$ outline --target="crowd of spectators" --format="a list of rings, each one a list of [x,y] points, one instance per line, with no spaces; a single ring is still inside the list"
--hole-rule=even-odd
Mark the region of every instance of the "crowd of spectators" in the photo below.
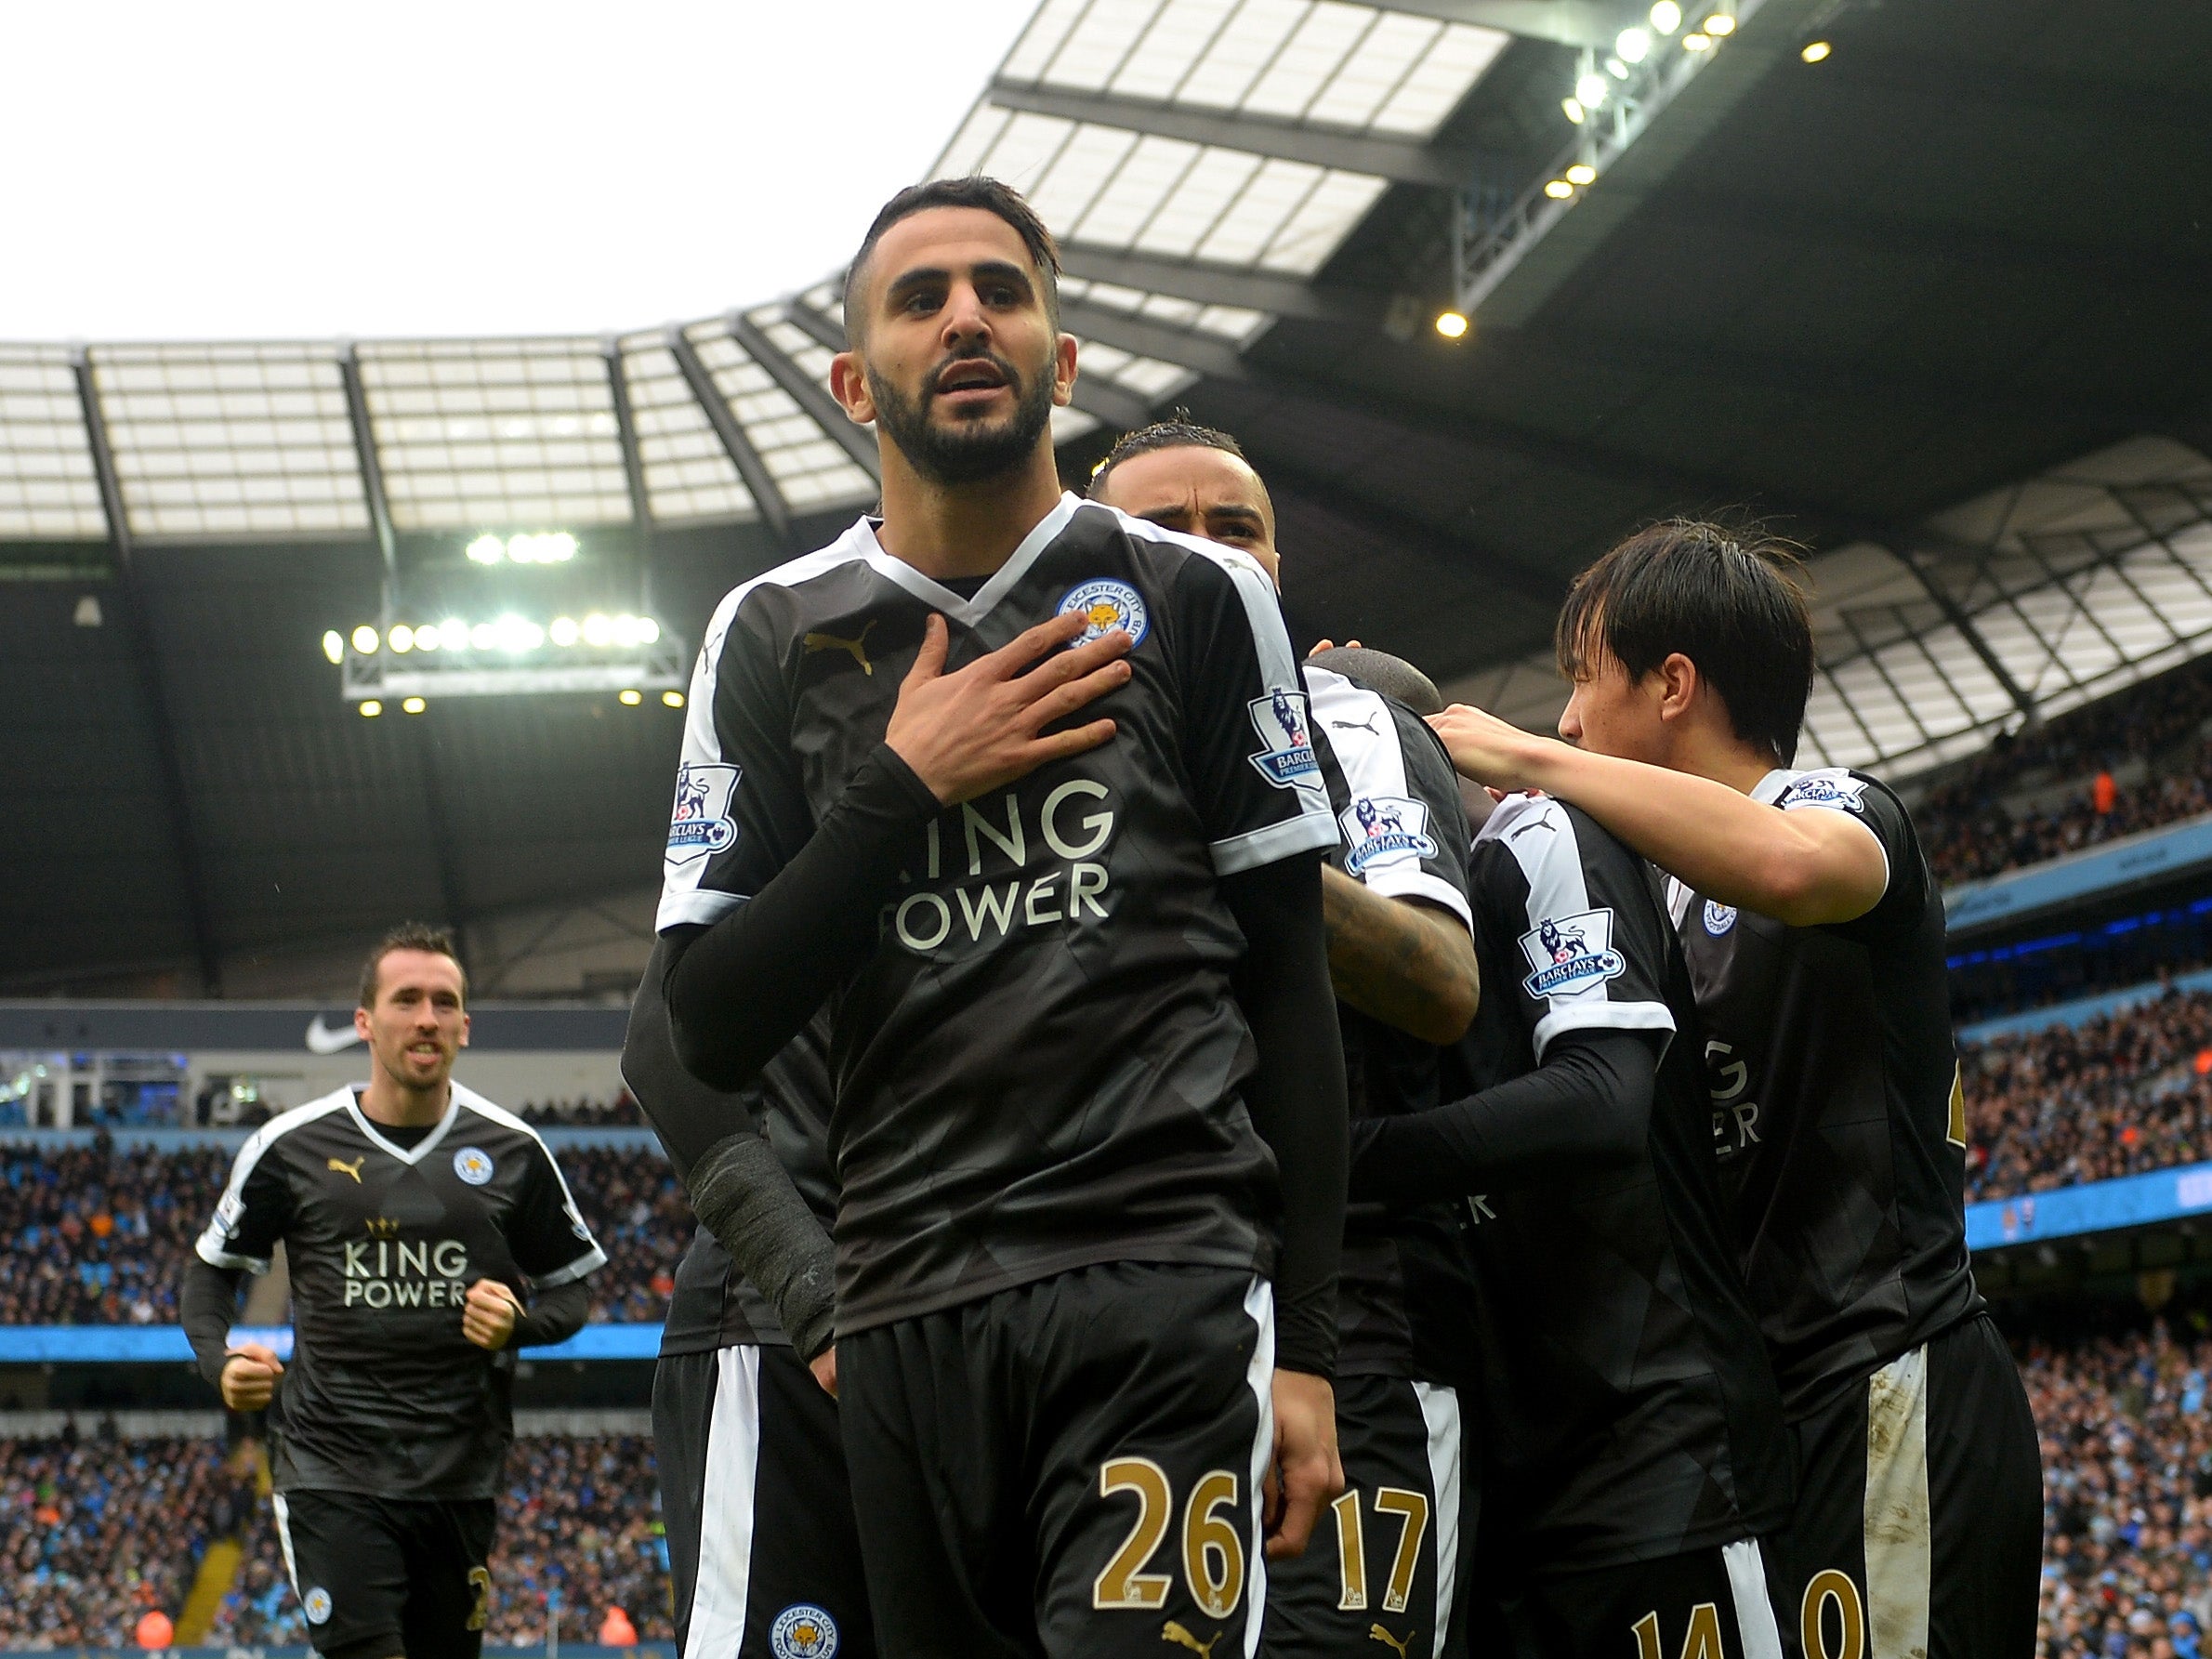
[[[1968,1200],[2035,1192],[2212,1158],[2212,994],[2170,992],[2154,1000],[2073,1027],[2061,1025],[1961,1047],[1962,1083],[1968,1110]]]
[[[215,1439],[119,1440],[67,1434],[48,1439],[0,1442],[0,1650],[129,1646],[140,1617],[156,1610],[175,1618],[191,1584],[200,1552],[208,1539],[233,1531],[249,1506],[258,1502],[245,1470]]]
[[[2164,1322],[2144,1332],[2061,1346],[2029,1345],[2021,1367],[2041,1439],[2047,1503],[2038,1659],[2200,1659],[2204,1635],[2212,1625],[2212,1415],[2206,1409],[2212,1350],[2200,1319],[2179,1337]]]
[[[2028,731],[1997,739],[1988,749],[1940,782],[1915,812],[1932,868],[1945,885],[1985,877],[2212,810],[2212,746],[2199,736],[2212,711],[2212,659],[2200,659]],[[2058,803],[2015,816],[1998,797],[2038,778],[2075,786]],[[2124,787],[2113,776],[2132,760],[2149,764],[2149,776]]]
[[[83,1145],[0,1142],[0,1247],[10,1268],[0,1279],[0,1324],[174,1323],[182,1269],[228,1176],[231,1154],[216,1146],[170,1151],[116,1143],[103,1137]],[[579,1206],[610,1258],[591,1279],[593,1322],[651,1323],[662,1319],[693,1223],[684,1193],[657,1149],[572,1146],[558,1154]]]
[[[529,1124],[542,1127],[643,1126],[645,1122],[638,1104],[626,1088],[619,1091],[612,1101],[580,1099],[524,1102],[519,1113]]]

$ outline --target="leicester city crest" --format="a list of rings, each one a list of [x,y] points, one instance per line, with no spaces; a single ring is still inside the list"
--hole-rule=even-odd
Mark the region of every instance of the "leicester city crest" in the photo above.
[[[1428,809],[1424,802],[1405,797],[1360,795],[1338,817],[1346,848],[1345,865],[1348,873],[1358,877],[1376,865],[1403,861],[1435,858],[1439,846],[1426,833]]]
[[[1716,938],[1722,937],[1735,926],[1739,913],[1736,907],[1722,904],[1709,899],[1704,903],[1702,915],[1703,925],[1708,935]]]
[[[1247,706],[1253,725],[1263,744],[1262,750],[1247,757],[1265,779],[1276,787],[1321,787],[1321,773],[1311,743],[1307,698],[1303,693],[1277,688],[1267,697],[1251,700]]]
[[[494,1169],[494,1159],[480,1147],[468,1146],[458,1150],[454,1155],[453,1165],[456,1177],[465,1183],[473,1187],[481,1187],[492,1179]]]
[[[784,1609],[770,1626],[770,1645],[776,1659],[833,1659],[840,1645],[836,1623],[826,1611],[810,1603],[797,1603]]]
[[[735,765],[685,762],[680,768],[665,856],[667,864],[678,865],[728,849],[737,838],[737,828],[731,811],[731,799],[741,770]]]
[[[317,1586],[309,1588],[302,1599],[302,1610],[309,1624],[321,1625],[328,1620],[333,1609],[332,1598],[324,1587]]]
[[[1543,999],[1590,991],[1625,972],[1625,960],[1610,944],[1613,912],[1608,907],[1568,915],[1544,918],[1538,927],[1521,935],[1519,941],[1533,972],[1521,982],[1529,996]]]
[[[1088,643],[1117,628],[1129,633],[1132,650],[1144,639],[1148,629],[1148,612],[1142,596],[1133,586],[1118,580],[1099,578],[1078,585],[1062,597],[1057,607],[1057,615],[1083,612],[1087,625],[1084,632],[1071,642],[1071,647]]]

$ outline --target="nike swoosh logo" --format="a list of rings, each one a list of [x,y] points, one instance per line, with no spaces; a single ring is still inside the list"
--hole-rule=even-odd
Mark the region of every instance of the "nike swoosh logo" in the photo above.
[[[305,1034],[305,1047],[316,1055],[334,1055],[360,1043],[362,1039],[350,1025],[335,1029],[325,1025],[319,1012],[311,1021]]]

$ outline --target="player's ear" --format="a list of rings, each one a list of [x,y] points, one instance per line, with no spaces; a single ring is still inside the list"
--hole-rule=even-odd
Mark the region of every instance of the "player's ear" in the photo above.
[[[367,1008],[358,1006],[354,1011],[354,1029],[357,1036],[365,1044],[371,1041],[373,1034],[370,1013]]]
[[[857,351],[849,349],[836,355],[832,361],[830,374],[831,389],[849,419],[858,425],[869,425],[876,419],[876,410],[861,356]]]
[[[469,1045],[470,1016],[464,1009],[458,1042],[458,1047],[466,1047]]]
[[[1695,665],[1685,653],[1675,652],[1669,654],[1654,672],[1659,679],[1657,711],[1663,720],[1681,719],[1691,712],[1703,683]]]
[[[1072,335],[1062,333],[1057,336],[1054,362],[1054,404],[1063,406],[1070,404],[1076,376],[1077,342]]]

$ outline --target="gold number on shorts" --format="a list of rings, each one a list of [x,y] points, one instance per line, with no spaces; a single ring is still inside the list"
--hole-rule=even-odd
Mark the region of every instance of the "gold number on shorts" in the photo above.
[[[467,1580],[474,1592],[474,1601],[465,1627],[471,1632],[483,1630],[488,1623],[491,1590],[491,1575],[487,1567],[476,1566],[468,1570]]]
[[[1801,1611],[1801,1636],[1805,1659],[1863,1659],[1865,1647],[1865,1622],[1862,1600],[1856,1583],[1845,1573],[1831,1568],[1816,1573],[1806,1586]],[[1825,1606],[1832,1600],[1837,1606],[1840,1629],[1840,1646],[1832,1650],[1827,1643]]]
[[[1680,1652],[1680,1659],[1726,1659],[1716,1602],[1703,1602],[1693,1606]],[[1633,1626],[1639,1659],[1664,1659],[1658,1613],[1654,1610],[1641,1616]]]
[[[1358,1489],[1349,1489],[1332,1503],[1339,1544],[1341,1589],[1339,1610],[1361,1611],[1368,1607],[1363,1527]]]
[[[1225,1619],[1233,1612],[1241,1596],[1245,1570],[1243,1540],[1233,1521],[1222,1519],[1218,1512],[1222,1505],[1236,1506],[1240,1486],[1236,1474],[1218,1468],[1203,1475],[1191,1490],[1186,1505],[1183,1531],[1183,1554],[1186,1577],[1193,1599],[1210,1618]]]
[[[1171,1488],[1165,1472],[1149,1458],[1131,1456],[1108,1460],[1100,1468],[1099,1487],[1101,1497],[1124,1491],[1135,1493],[1139,1504],[1136,1521],[1115,1554],[1094,1582],[1094,1608],[1155,1611],[1164,1604],[1173,1581],[1169,1575],[1141,1571],[1158,1548],[1167,1530],[1173,1508]]]
[[[1374,1506],[1377,1513],[1402,1516],[1401,1533],[1384,1598],[1385,1612],[1402,1613],[1408,1605],[1421,1545],[1429,1521],[1429,1503],[1426,1495],[1414,1490],[1377,1488]]]

